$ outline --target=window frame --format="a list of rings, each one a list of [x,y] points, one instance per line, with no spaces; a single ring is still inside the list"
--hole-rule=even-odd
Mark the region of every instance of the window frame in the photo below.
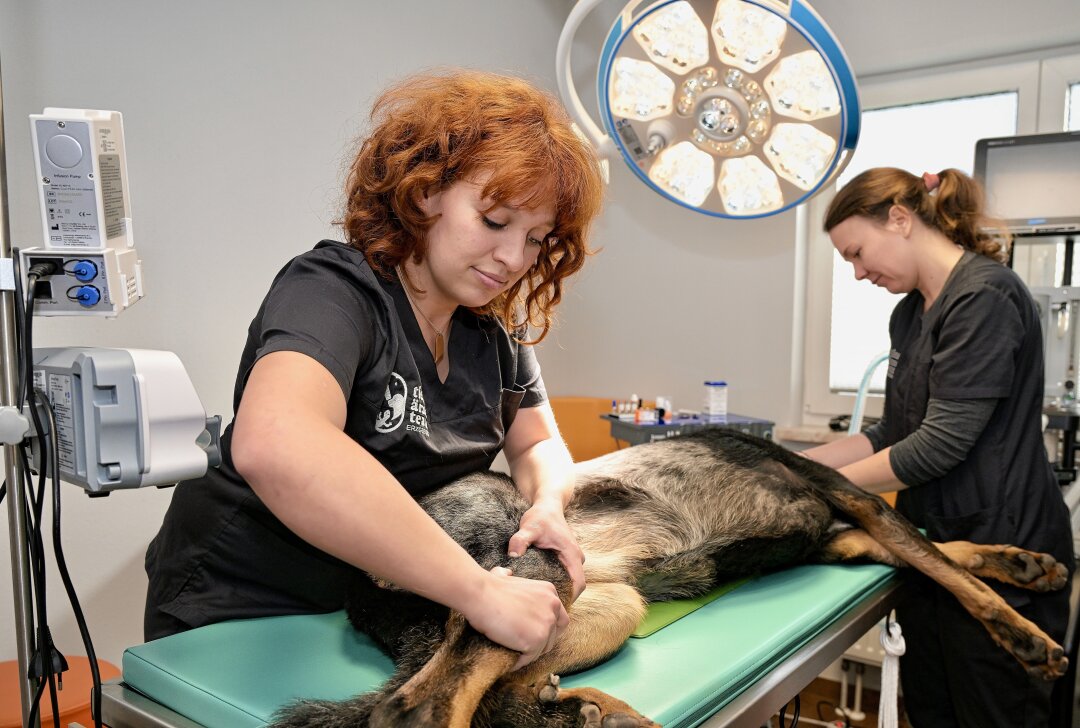
[[[943,67],[935,71],[908,72],[867,78],[860,83],[860,97],[864,110],[869,110],[1005,92],[1017,92],[1017,134],[1025,134],[1037,132],[1040,114],[1053,113],[1053,107],[1041,112],[1038,99],[1047,94],[1040,87],[1040,70],[1044,62],[1036,58],[1000,63]],[[821,424],[833,416],[852,413],[856,393],[833,391],[829,383],[829,368],[833,287],[832,265],[833,247],[819,224],[836,192],[833,187],[817,195],[807,206],[808,220],[796,245],[806,250],[806,332],[804,341],[803,404],[802,420],[804,424]],[[863,411],[870,416],[880,416],[884,398],[883,394],[869,394]],[[1064,119],[1064,88],[1062,84],[1060,95],[1059,119]],[[1071,75],[1071,66],[1063,66],[1063,78]]]
[[[1063,131],[1066,120],[1065,111],[1066,98],[1065,91],[1070,86],[1080,82],[1080,54],[1075,54],[1045,59],[1041,65],[1038,113],[1038,128],[1040,132],[1048,132]]]

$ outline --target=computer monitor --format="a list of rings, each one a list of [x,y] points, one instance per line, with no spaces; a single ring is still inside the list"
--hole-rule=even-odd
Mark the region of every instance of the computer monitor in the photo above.
[[[1061,235],[1080,231],[1080,131],[983,139],[976,143],[974,174],[984,185],[990,215],[1004,220],[1012,234],[1041,235]]]

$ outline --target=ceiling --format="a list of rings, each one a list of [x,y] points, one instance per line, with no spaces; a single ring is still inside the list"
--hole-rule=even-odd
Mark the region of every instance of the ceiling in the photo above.
[[[859,77],[978,59],[985,59],[1039,49],[1080,44],[1080,0],[938,0],[807,0],[825,20],[839,39]]]

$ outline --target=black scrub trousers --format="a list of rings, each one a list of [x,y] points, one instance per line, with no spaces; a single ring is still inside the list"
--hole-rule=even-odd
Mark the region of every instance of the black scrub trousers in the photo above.
[[[938,542],[961,540],[991,544],[1004,543],[1051,554],[1074,571],[1073,551],[1068,513],[1042,443],[1043,355],[1040,320],[1027,288],[1011,270],[983,256],[965,252],[930,309],[923,313],[924,297],[916,290],[899,302],[890,320],[891,355],[887,382],[884,445],[893,445],[919,429],[930,399],[996,399],[994,413],[964,461],[938,479],[900,491],[896,508]],[[897,614],[908,648],[900,663],[904,702],[914,728],[1043,728],[1048,725],[1050,684],[1028,676],[1018,662],[993,642],[982,626],[961,608],[953,596],[924,577]],[[1068,620],[1068,589],[1045,595],[987,581],[1006,601],[1061,644]]]
[[[448,343],[451,369],[442,383],[399,280],[387,281],[374,273],[358,250],[324,240],[312,250],[292,260],[279,273],[249,329],[234,392],[234,409],[238,406],[250,369],[261,356],[276,351],[296,351],[310,356],[328,369],[338,382],[347,400],[346,432],[385,466],[416,497],[471,472],[490,468],[519,407],[538,406],[547,398],[532,349],[513,340],[500,323],[460,308],[454,315]],[[352,567],[300,540],[270,512],[232,466],[230,425],[222,438],[223,464],[202,478],[178,484],[162,527],[145,554],[149,582],[144,627],[146,640],[228,619],[340,610]]]

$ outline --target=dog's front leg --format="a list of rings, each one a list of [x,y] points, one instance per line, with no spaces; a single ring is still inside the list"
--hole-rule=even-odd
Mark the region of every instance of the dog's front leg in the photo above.
[[[379,704],[371,714],[370,727],[378,728],[468,728],[481,698],[497,679],[512,669],[520,654],[498,645],[471,627],[460,613],[452,611],[446,627],[445,639],[433,656],[413,677]]]

